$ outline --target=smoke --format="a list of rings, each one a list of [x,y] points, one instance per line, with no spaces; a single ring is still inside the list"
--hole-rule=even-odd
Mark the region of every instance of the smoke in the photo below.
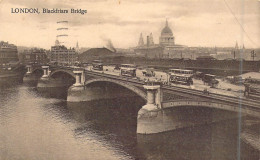
[[[112,41],[109,39],[107,41],[106,47],[111,50],[111,51],[116,52],[116,50],[114,46],[113,45]]]
[[[106,38],[102,36],[103,37],[101,37],[106,44],[106,48],[114,52],[116,52],[116,50],[111,40],[112,39]]]

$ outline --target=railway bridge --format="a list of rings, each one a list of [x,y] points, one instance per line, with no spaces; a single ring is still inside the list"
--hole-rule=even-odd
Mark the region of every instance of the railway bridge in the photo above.
[[[65,75],[73,80],[72,84],[68,88],[67,103],[73,103],[103,99],[111,99],[120,97],[137,96],[143,99],[146,104],[139,110],[137,117],[137,133],[142,134],[149,134],[163,132],[180,128],[210,123],[233,118],[240,118],[245,115],[260,117],[260,101],[249,99],[242,97],[233,97],[214,93],[206,94],[202,91],[178,86],[163,85],[158,82],[142,81],[136,78],[119,76],[111,74],[107,74],[101,71],[97,72],[77,67],[73,68],[67,67],[56,67],[42,66],[43,74],[41,81],[49,81],[49,80],[60,76],[63,80]],[[39,87],[48,87],[48,82],[47,85]]]

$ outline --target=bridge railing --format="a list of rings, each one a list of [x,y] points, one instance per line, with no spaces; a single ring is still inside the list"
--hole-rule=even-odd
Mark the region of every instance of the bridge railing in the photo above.
[[[243,105],[239,106],[226,103],[221,103],[212,101],[208,101],[192,100],[174,100],[170,101],[163,101],[162,104],[163,108],[169,108],[177,106],[205,106],[210,107],[227,110],[239,112],[251,115],[257,117],[259,117],[260,115],[259,109],[258,107],[246,106]]]
[[[184,105],[189,105],[195,103],[199,105],[205,104],[206,103],[208,105],[212,105],[216,104],[221,105],[230,105],[229,103],[212,101],[203,100],[195,99],[184,99],[186,100],[181,99],[177,99],[175,100],[171,100],[163,101],[162,103],[164,107],[167,104],[172,106],[177,105],[184,103],[186,104]],[[259,107],[255,106],[249,106],[251,107],[244,105],[233,105],[233,108],[237,108],[246,109],[250,108],[250,110],[259,112]]]
[[[145,85],[151,86],[162,85],[162,83],[158,81],[145,81]]]

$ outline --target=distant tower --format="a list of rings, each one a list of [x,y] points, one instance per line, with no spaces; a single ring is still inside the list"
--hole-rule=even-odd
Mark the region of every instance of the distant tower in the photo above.
[[[79,53],[80,52],[78,42],[77,40],[76,47],[76,52]]]
[[[60,44],[59,40],[57,39],[56,38],[55,45],[55,46],[59,46]]]
[[[244,43],[241,49],[241,53],[240,56],[241,58],[245,58],[245,48]]]
[[[150,36],[150,45],[154,45],[153,36],[151,32],[149,38]]]
[[[235,50],[239,50],[238,44],[236,40]]]
[[[150,38],[151,37],[147,36],[147,47],[151,46],[150,45]]]
[[[174,41],[175,39],[173,35],[172,31],[169,27],[167,19],[166,20],[165,27],[162,29],[160,38],[159,39],[159,44],[163,46],[171,46],[175,45],[175,41]]]
[[[239,57],[239,49],[237,41],[236,42],[235,49],[233,55],[234,53],[233,57],[234,55],[234,60],[238,55]]]
[[[138,44],[138,46],[144,46],[144,42],[143,37],[141,32]]]

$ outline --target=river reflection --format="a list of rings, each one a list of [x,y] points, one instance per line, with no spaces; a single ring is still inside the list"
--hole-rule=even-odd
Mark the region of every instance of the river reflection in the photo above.
[[[72,104],[60,99],[42,97],[33,87],[23,86],[18,86],[10,88],[2,89],[0,93],[0,159],[39,160],[43,159],[58,160],[60,159],[65,160],[97,160],[134,159],[161,160],[174,159],[178,160],[183,159],[220,159],[220,160],[241,158],[242,159],[259,160],[259,152],[255,149],[239,140],[238,127],[238,121],[234,120],[192,128],[181,129],[165,133],[150,135],[136,135],[137,112],[144,103],[141,99],[135,98],[128,99],[95,101],[86,103],[82,103]],[[236,146],[241,142],[240,149]]]

